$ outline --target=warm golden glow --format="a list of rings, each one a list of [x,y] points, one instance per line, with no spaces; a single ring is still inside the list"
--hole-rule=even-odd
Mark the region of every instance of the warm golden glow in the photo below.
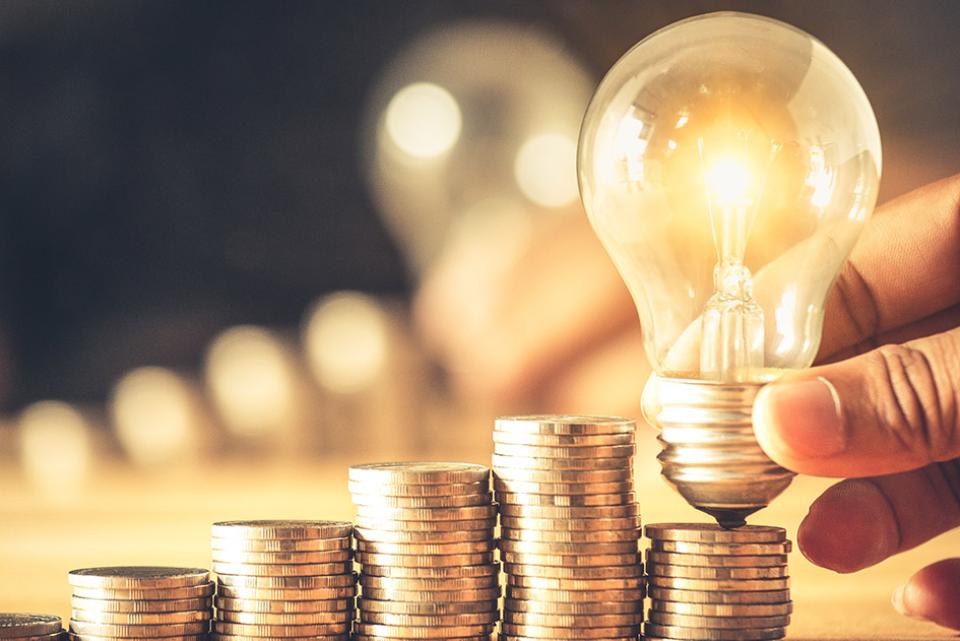
[[[514,176],[523,194],[534,203],[543,207],[554,208],[566,206],[575,200],[578,192],[576,172],[576,142],[565,134],[549,133],[536,136],[529,139],[519,148],[514,165]]]
[[[447,90],[433,83],[419,82],[408,85],[397,92],[387,106],[385,119],[386,129],[391,139],[398,148],[412,157],[424,159],[436,157],[450,150],[460,137],[462,124],[461,113],[458,103]]]
[[[29,405],[19,417],[19,442],[22,465],[29,480],[39,489],[55,498],[68,498],[77,493],[90,473],[94,449],[90,426],[80,412],[70,405],[59,401],[42,401]]]
[[[722,157],[715,161],[705,174],[705,181],[711,200],[719,206],[742,206],[749,205],[752,199],[753,180],[749,169],[742,163],[732,156]]]

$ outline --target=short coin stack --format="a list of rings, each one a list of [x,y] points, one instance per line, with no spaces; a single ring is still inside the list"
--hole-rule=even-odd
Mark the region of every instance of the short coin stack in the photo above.
[[[500,547],[507,583],[501,632],[503,641],[522,641],[528,639],[635,639],[639,633],[644,598],[643,569],[639,556],[640,518],[633,488],[634,421],[624,419],[568,416],[498,418],[494,433],[494,486],[500,509],[501,536]]]
[[[0,641],[58,641],[63,638],[62,621],[59,616],[50,615],[18,613],[6,613],[0,612]]]
[[[353,570],[351,542],[352,523],[342,521],[231,521],[215,523],[212,528],[212,559],[218,582],[213,638],[223,641],[250,641],[254,639],[309,639],[344,640],[348,638],[354,613],[356,580]]]
[[[644,633],[648,641],[667,639],[681,641],[766,641],[784,638],[792,609],[789,588],[787,556],[792,548],[782,527],[748,526],[727,530],[713,524],[677,524],[648,524],[644,530],[652,545],[646,555],[649,594],[652,600]]]
[[[498,621],[499,565],[495,560],[495,538],[496,510],[489,487],[490,468],[472,463],[423,463],[360,464],[349,469],[349,487],[357,510],[356,533],[361,590],[355,634],[356,641],[378,641],[382,639],[488,639]]]
[[[195,568],[132,566],[95,568],[75,570],[69,573],[68,580],[72,587],[70,631],[70,639],[77,641],[102,641],[106,640],[167,638],[171,641],[194,641],[207,638],[212,614],[211,599],[214,589],[207,570]]]

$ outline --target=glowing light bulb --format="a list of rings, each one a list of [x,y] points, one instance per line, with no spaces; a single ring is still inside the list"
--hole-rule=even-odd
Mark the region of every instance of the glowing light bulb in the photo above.
[[[820,343],[825,297],[875,205],[881,165],[880,139],[874,115],[862,88],[841,61],[818,40],[784,23],[743,13],[716,13],[681,21],[649,36],[621,58],[600,84],[582,125],[578,160],[581,194],[592,224],[634,298],[644,332],[645,350],[656,371],[644,393],[644,413],[661,431],[663,474],[690,503],[733,527],[776,496],[791,482],[792,474],[771,462],[755,442],[750,409],[758,388],[785,370],[810,366]]]
[[[22,463],[27,476],[36,487],[51,498],[57,500],[67,500],[82,490],[91,473],[94,456],[94,445],[91,427],[86,419],[75,407],[61,401],[41,401],[28,406],[19,417],[19,443]]]

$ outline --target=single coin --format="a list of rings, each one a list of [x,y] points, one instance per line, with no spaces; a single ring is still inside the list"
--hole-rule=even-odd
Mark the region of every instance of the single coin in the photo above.
[[[210,641],[291,641],[291,637],[284,636],[280,637],[250,636],[230,634],[226,634],[214,632],[209,635]],[[319,635],[304,637],[299,637],[297,641],[350,641],[351,637],[347,632],[342,634]]]
[[[513,600],[570,603],[584,603],[589,601],[641,602],[645,595],[643,590],[638,589],[632,590],[603,590],[585,591],[551,590],[528,588],[519,588],[508,586],[505,595],[506,599]]]
[[[504,634],[500,634],[496,641],[530,641],[534,638],[530,637]],[[628,636],[608,638],[603,639],[602,641],[637,641],[637,634],[636,632]],[[595,639],[591,641],[600,641],[602,640]]]
[[[217,617],[219,621],[231,623],[254,625],[324,625],[349,623],[353,619],[354,613],[351,609],[327,612],[272,613],[237,611],[219,611]]]
[[[509,575],[530,576],[552,578],[591,579],[605,579],[635,577],[641,577],[643,573],[643,565],[639,564],[616,566],[591,566],[569,567],[504,563],[504,572]]]
[[[493,528],[473,530],[442,532],[411,532],[392,530],[383,530],[364,528],[357,528],[355,533],[357,541],[393,543],[428,544],[441,544],[486,541],[495,539]]]
[[[356,593],[356,586],[352,582],[348,585],[341,587],[306,589],[281,589],[238,587],[223,585],[219,585],[218,596],[230,599],[260,601],[283,601],[287,602],[306,601],[314,601],[320,604],[331,601],[353,597]]]
[[[109,589],[73,587],[72,592],[74,597],[89,599],[125,601],[158,601],[177,600],[208,597],[214,594],[215,584],[209,581],[199,585],[181,588],[157,589]]]
[[[385,601],[404,601],[408,602],[427,601],[437,602],[476,601],[499,598],[501,593],[499,587],[470,590],[455,590],[413,591],[394,589],[363,588],[362,593],[363,598]]]
[[[786,532],[782,527],[747,525],[734,529],[725,529],[716,524],[708,523],[662,523],[645,525],[645,535],[652,540],[661,540],[684,541],[703,543],[776,543],[786,541]]]
[[[301,540],[306,539],[328,539],[349,537],[352,531],[352,523],[345,521],[315,520],[250,520],[246,521],[226,521],[214,523],[212,527],[212,536],[216,539],[224,539],[235,538],[264,540],[285,539]]]
[[[571,544],[581,545],[586,544],[614,542],[629,542],[636,545],[642,532],[639,528],[612,530],[603,530],[557,531],[533,529],[519,529],[504,527],[501,531],[501,540]]]
[[[150,613],[181,612],[193,610],[206,610],[212,606],[212,601],[209,597],[172,600],[109,600],[71,596],[71,607],[75,610],[94,612],[139,613]]]
[[[436,627],[410,626],[395,626],[358,622],[353,626],[356,634],[397,639],[446,639],[486,635],[492,633],[494,626],[490,624]]]
[[[390,507],[395,508],[438,508],[465,507],[489,505],[493,502],[493,495],[489,491],[483,494],[456,496],[418,497],[398,497],[369,494],[352,494],[352,500],[355,505]]]
[[[211,545],[214,551],[268,553],[319,552],[350,549],[352,540],[350,536],[323,539],[319,538],[313,539],[246,539],[238,537],[228,538],[213,538]]]
[[[574,458],[566,459],[529,456],[512,456],[494,453],[492,457],[493,466],[498,471],[508,468],[556,472],[561,471],[627,470],[632,470],[632,456],[623,456],[600,458]]]
[[[662,552],[703,555],[725,555],[732,556],[785,555],[792,551],[792,545],[790,541],[786,541],[774,543],[700,543],[681,541],[653,540],[650,549]]]
[[[415,602],[395,601],[385,601],[366,598],[359,598],[357,604],[358,612],[375,612],[401,614],[432,615],[464,614],[468,613],[491,612],[497,613],[497,602],[494,598],[477,601],[464,601],[442,602],[420,601]]]
[[[615,506],[629,504],[635,504],[635,494],[632,492],[616,494],[557,495],[497,492],[497,501],[502,504],[515,505],[525,505],[551,507],[579,507],[602,506]]]
[[[793,609],[792,602],[773,604],[714,604],[652,600],[651,604],[653,611],[698,616],[725,617],[746,617],[783,616],[791,614]]]
[[[641,614],[643,607],[642,599],[623,601],[574,601],[568,602],[558,601],[504,599],[504,611],[540,613],[547,614],[577,614],[581,615],[596,614],[633,613]]]
[[[353,574],[351,564],[341,564],[350,569],[340,574],[334,574],[327,576],[295,576],[289,577],[267,576],[254,576],[221,574],[217,576],[218,585],[243,588],[265,588],[275,590],[297,590],[353,586],[357,580]]]
[[[533,625],[522,625],[503,622],[501,626],[502,632],[506,635],[528,637],[540,639],[603,639],[621,637],[634,636],[639,634],[639,625],[632,625],[586,628],[575,628]]]
[[[639,565],[641,561],[639,553],[625,554],[599,554],[585,553],[581,556],[566,554],[543,554],[521,553],[505,551],[500,555],[505,563],[520,565],[538,565],[552,567],[586,567],[609,566],[622,566]]]
[[[514,505],[504,504],[500,505],[500,512],[502,516],[525,518],[554,519],[587,519],[610,518],[622,518],[639,516],[639,509],[636,503],[624,505],[577,507],[565,507],[526,505]]]
[[[572,470],[541,470],[521,468],[511,468],[503,467],[494,470],[494,477],[502,482],[509,481],[517,481],[556,484],[586,484],[620,482],[632,482],[633,476],[633,471],[631,467],[620,469]]]
[[[435,497],[458,496],[485,494],[489,491],[490,487],[488,479],[473,483],[410,484],[397,484],[371,483],[348,481],[348,490],[353,494],[373,495],[378,494],[382,496],[397,497]]]
[[[499,541],[499,549],[504,552],[536,554],[565,555],[582,555],[587,552],[591,555],[626,554],[638,554],[638,542],[634,540],[613,542],[602,542],[589,544],[533,541],[518,541],[503,539]]]
[[[634,420],[617,417],[569,416],[542,416],[533,415],[529,416],[500,417],[495,422],[495,431],[499,433],[522,434],[584,435],[591,434],[634,434],[637,426]]]
[[[554,460],[579,459],[629,458],[634,455],[635,449],[633,444],[602,446],[558,447],[501,443],[495,442],[494,451],[496,455],[550,459]]]
[[[554,578],[514,575],[507,575],[506,585],[527,588],[533,588],[557,590],[580,591],[630,589],[644,589],[646,584],[644,577],[635,577],[608,579],[588,579]]]
[[[634,432],[615,434],[534,434],[522,432],[514,432],[494,430],[493,435],[493,441],[497,444],[504,444],[546,447],[562,447],[571,448],[605,446],[632,445],[635,441]]]
[[[352,641],[396,641],[395,639],[388,637],[375,636],[375,635],[354,634],[352,637]],[[496,641],[496,635],[489,634],[477,635],[466,637],[456,637],[456,641]]]
[[[683,639],[689,641],[764,641],[780,639],[786,635],[783,627],[727,630],[703,628],[690,628],[656,624],[647,622],[644,626],[645,639],[657,638],[666,639]]]
[[[647,567],[649,575],[703,579],[722,579],[729,580],[746,579],[750,580],[778,578],[787,578],[789,574],[786,566],[774,567],[706,567],[669,565],[648,563]]]
[[[649,576],[647,580],[648,584],[663,588],[702,591],[727,590],[742,591],[787,590],[790,586],[790,578],[759,579],[755,580],[741,579],[696,579],[677,577]]]
[[[15,641],[62,641],[66,638],[66,634],[62,629],[60,631],[48,634],[38,635],[11,637],[6,637],[0,636],[0,639],[15,639]]]
[[[724,591],[714,592],[683,590],[656,587],[651,585],[648,589],[648,593],[651,599],[691,603],[745,604],[769,604],[782,603],[790,601],[790,590],[752,591]]]
[[[119,625],[90,623],[70,620],[70,633],[83,636],[89,635],[106,637],[141,638],[172,637],[176,636],[205,634],[209,629],[209,621],[193,623],[186,623],[155,625]]]
[[[779,555],[749,556],[745,555],[738,556],[730,555],[699,555],[648,550],[645,555],[648,562],[659,564],[677,566],[689,566],[713,568],[718,567],[744,568],[751,567],[773,567],[786,566],[789,557],[785,554]]]
[[[339,575],[352,573],[353,565],[351,561],[345,560],[338,562],[298,564],[271,564],[229,563],[213,562],[212,566],[219,578],[224,575],[239,576],[274,577],[319,577],[329,575]]]
[[[514,529],[528,529],[558,531],[587,531],[610,530],[633,530],[641,526],[640,515],[620,518],[547,518],[515,517],[504,514],[501,518],[502,527]]]
[[[235,598],[217,596],[215,602],[218,612],[230,611],[237,612],[280,613],[304,613],[354,611],[353,591],[351,590],[349,595],[345,594],[340,597],[327,599],[293,600],[278,600]]]
[[[57,633],[62,630],[62,621],[59,616],[40,614],[18,613],[0,613],[0,638],[6,639],[20,637],[39,636]]]
[[[266,624],[262,625],[235,623],[220,621],[213,621],[213,631],[218,634],[234,635],[256,637],[300,637],[325,636],[345,634],[349,632],[350,623],[315,624],[311,625],[272,625]]]
[[[355,557],[357,561],[363,565],[369,564],[379,566],[412,567],[416,568],[425,567],[446,567],[455,566],[486,565],[494,562],[494,552],[471,554],[454,554],[438,556],[381,554],[365,552],[356,552]]]
[[[349,467],[348,478],[351,483],[374,484],[380,483],[390,485],[473,483],[488,481],[490,472],[489,468],[480,464],[449,462],[392,462],[355,465]]]
[[[453,627],[477,625],[490,625],[499,621],[499,613],[495,611],[471,613],[467,613],[440,615],[416,615],[397,613],[361,611],[359,613],[359,620],[364,623],[409,627]]]
[[[366,519],[379,519],[399,521],[455,521],[493,519],[497,514],[497,504],[487,504],[480,506],[473,506],[454,508],[394,508],[377,506],[357,505],[356,512],[358,517]]]
[[[596,494],[620,494],[634,491],[634,484],[630,481],[625,481],[602,483],[547,483],[519,481],[494,477],[494,490],[499,493],[521,493],[541,495],[574,496]]]
[[[648,613],[650,622],[661,625],[715,629],[744,629],[786,627],[790,622],[790,615],[751,617],[714,617],[665,613],[652,610]]]
[[[490,552],[496,548],[496,544],[492,537],[484,541],[436,544],[408,543],[393,543],[373,542],[358,540],[356,549],[360,552],[368,552],[380,554],[428,555],[472,554]]]
[[[79,634],[67,632],[65,638],[71,641],[123,641],[125,637],[102,636],[87,634]],[[162,637],[163,641],[207,641],[208,637],[208,633],[201,633],[199,634],[192,634],[178,635],[171,637]]]
[[[499,576],[500,568],[500,563],[487,563],[489,564],[441,567],[404,567],[392,565],[383,565],[363,564],[363,574],[367,576],[402,578],[441,579],[464,578],[495,576]]]
[[[612,627],[638,625],[643,622],[643,612],[637,613],[603,614],[589,614],[585,615],[552,613],[548,614],[521,612],[505,610],[503,614],[503,622],[511,624],[571,628],[583,628]]]
[[[226,551],[214,549],[212,553],[212,562],[228,564],[293,565],[322,564],[326,563],[345,562],[352,559],[352,551],[348,549],[340,549],[328,551],[302,552],[246,552]]]
[[[358,530],[389,532],[396,531],[411,533],[429,533],[433,534],[442,533],[487,530],[496,526],[496,517],[478,519],[439,521],[435,520],[419,521],[407,521],[377,517],[368,517],[358,516],[356,523]]]
[[[364,574],[360,576],[360,583],[364,589],[387,589],[409,591],[423,591],[428,592],[440,590],[471,590],[493,588],[499,586],[499,577],[494,575],[469,578],[427,579],[418,579],[372,576]]]
[[[110,612],[91,610],[80,610],[74,609],[71,614],[71,620],[91,623],[117,625],[163,625],[183,623],[193,623],[211,620],[213,613],[212,608],[194,610],[152,613]]]
[[[191,587],[209,582],[209,570],[193,568],[143,566],[117,566],[79,569],[71,571],[68,575],[69,584],[75,587],[109,589],[158,589]]]

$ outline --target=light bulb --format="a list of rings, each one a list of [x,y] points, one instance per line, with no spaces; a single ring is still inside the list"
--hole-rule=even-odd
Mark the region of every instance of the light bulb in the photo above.
[[[592,224],[634,298],[644,333],[645,350],[656,371],[644,393],[644,413],[661,431],[663,474],[692,505],[715,516],[724,525],[735,526],[778,495],[791,482],[792,474],[770,461],[756,443],[751,422],[751,405],[758,389],[784,371],[810,366],[819,346],[826,295],[875,205],[881,165],[880,135],[868,99],[849,69],[819,41],[790,25],[754,15],[723,12],[682,20],[649,36],[624,55],[602,80],[584,118],[578,154],[581,195]]]

